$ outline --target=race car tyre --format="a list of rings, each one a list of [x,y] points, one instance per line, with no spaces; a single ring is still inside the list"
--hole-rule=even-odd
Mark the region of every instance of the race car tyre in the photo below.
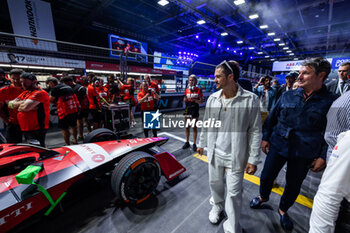
[[[117,135],[112,131],[108,129],[104,128],[100,128],[95,130],[94,130],[91,132],[85,137],[83,142],[86,143],[98,142],[105,141],[117,140]]]
[[[150,197],[153,192],[156,188],[159,182],[161,175],[161,169],[159,164],[156,158],[145,152],[141,151],[135,151],[125,156],[118,164],[115,168],[112,175],[111,179],[112,189],[116,194],[118,199],[131,204],[136,204],[140,203]]]

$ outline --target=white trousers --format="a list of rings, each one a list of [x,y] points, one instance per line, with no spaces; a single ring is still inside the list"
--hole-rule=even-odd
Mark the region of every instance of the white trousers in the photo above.
[[[221,159],[214,155],[211,161],[208,166],[209,170],[209,183],[212,197],[210,201],[212,205],[220,205],[222,206],[225,201],[225,211],[227,215],[228,219],[228,223],[224,223],[230,229],[224,229],[228,232],[237,233],[243,232],[239,223],[241,211],[242,195],[242,187],[244,171],[238,171],[232,172],[231,166],[232,162],[229,160],[225,160]],[[225,196],[225,170],[226,172],[226,191],[227,189],[226,199]]]

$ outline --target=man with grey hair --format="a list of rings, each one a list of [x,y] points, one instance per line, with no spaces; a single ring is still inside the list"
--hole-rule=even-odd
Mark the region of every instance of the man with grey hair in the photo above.
[[[350,90],[350,61],[346,61],[348,62],[344,62],[339,66],[338,71],[338,78],[337,80],[333,80],[327,84],[327,88],[330,92],[335,93],[338,97],[346,92]]]
[[[300,191],[301,186],[310,168],[313,172],[318,172],[324,169],[325,165],[326,155],[328,146],[323,137],[325,131],[327,120],[326,116],[329,109],[335,98],[333,94],[329,92],[323,84],[331,70],[331,65],[326,59],[320,58],[314,58],[303,61],[298,78],[299,89],[286,91],[280,98],[263,125],[263,138],[261,144],[261,148],[267,155],[260,180],[260,195],[252,199],[250,207],[256,209],[260,208],[261,204],[268,201],[274,181],[282,167],[287,163],[286,180],[286,184],[285,189],[280,201],[278,213],[280,217],[280,222],[283,228],[290,230],[294,227],[287,213],[288,209],[293,205]]]

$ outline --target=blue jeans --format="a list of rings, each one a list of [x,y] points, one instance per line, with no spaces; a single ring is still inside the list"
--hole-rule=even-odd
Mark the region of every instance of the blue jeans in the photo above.
[[[281,198],[279,207],[282,211],[287,212],[288,210],[294,203],[299,194],[302,183],[306,176],[310,168],[313,159],[297,158],[289,158],[281,156],[277,151],[270,147],[270,150],[265,161],[263,170],[261,174],[260,183],[260,195],[263,200],[267,200],[271,192],[273,186],[273,182],[276,178],[285,163],[287,162],[286,183],[285,189],[283,194]]]

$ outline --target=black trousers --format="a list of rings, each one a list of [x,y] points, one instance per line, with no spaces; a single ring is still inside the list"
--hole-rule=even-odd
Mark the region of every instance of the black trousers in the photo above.
[[[6,128],[6,137],[7,143],[21,143],[22,141],[22,132],[19,125],[13,124],[14,123],[9,123]]]
[[[45,139],[47,130],[45,129],[41,129],[43,130],[24,131],[23,130],[23,134],[27,143],[30,143],[35,144],[35,141],[33,140],[37,140],[40,144],[40,146],[45,147]]]
[[[299,194],[302,183],[306,176],[308,172],[313,159],[297,158],[287,158],[279,155],[277,151],[270,147],[270,150],[265,161],[263,170],[261,174],[260,183],[260,196],[265,200],[269,199],[273,183],[285,163],[287,163],[286,181],[286,185],[283,194],[281,198],[279,207],[282,211],[287,212],[289,208],[293,205],[296,199]]]
[[[341,206],[338,218],[336,222],[335,233],[349,233],[350,231],[350,203],[348,202],[344,199],[341,204]]]

